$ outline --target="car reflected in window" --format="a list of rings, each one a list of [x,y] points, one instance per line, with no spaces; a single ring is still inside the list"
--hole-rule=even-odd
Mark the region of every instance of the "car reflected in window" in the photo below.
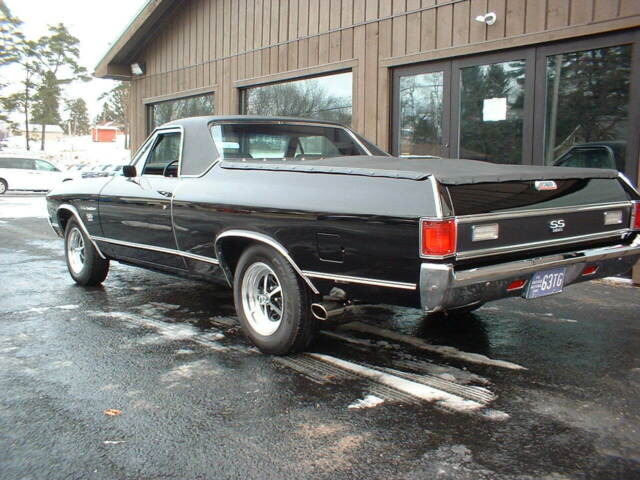
[[[554,162],[554,166],[585,168],[592,168],[611,169],[623,171],[625,158],[626,142],[622,141],[609,141],[607,142],[593,142],[575,145],[570,148]]]

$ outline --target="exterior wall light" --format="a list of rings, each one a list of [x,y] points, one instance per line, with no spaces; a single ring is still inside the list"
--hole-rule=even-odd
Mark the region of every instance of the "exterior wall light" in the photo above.
[[[494,12],[489,12],[484,15],[480,15],[475,18],[475,20],[479,22],[484,23],[489,26],[494,25],[497,19],[497,14]]]
[[[135,63],[131,64],[131,70],[132,74],[136,76],[140,76],[144,75],[145,71],[145,67],[144,63]]]

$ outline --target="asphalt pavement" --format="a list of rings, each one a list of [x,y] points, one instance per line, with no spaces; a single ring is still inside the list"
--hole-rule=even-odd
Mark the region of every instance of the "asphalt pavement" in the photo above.
[[[550,479],[640,479],[640,289],[601,281],[568,287],[563,294],[532,301],[509,299],[489,304],[473,314],[458,318],[424,317],[416,310],[382,306],[361,308],[324,330],[307,354],[281,358],[262,355],[244,339],[237,324],[230,290],[224,286],[195,282],[114,263],[102,288],[76,287],[66,271],[61,240],[50,229],[44,217],[42,196],[8,196],[0,198],[0,479],[337,479]]]

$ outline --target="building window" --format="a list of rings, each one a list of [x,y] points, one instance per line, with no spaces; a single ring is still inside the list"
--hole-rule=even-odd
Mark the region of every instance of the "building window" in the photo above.
[[[524,59],[512,61],[466,67],[460,70],[460,94],[459,149],[460,157],[479,160],[489,160],[495,163],[508,164],[522,163],[524,114],[524,82],[526,63]]]
[[[631,45],[618,46],[547,56],[546,61],[546,107],[545,130],[545,163],[551,164],[573,145],[599,141],[625,141],[629,130],[630,77],[631,67]]]
[[[214,114],[214,97],[213,93],[205,93],[207,94],[197,95],[169,100],[148,104],[148,128],[150,132],[157,127],[165,123],[182,118]]]
[[[282,116],[292,116],[334,121],[350,125],[352,120],[352,72],[342,73],[280,83],[248,88],[244,90],[242,110],[244,114],[253,115]]]

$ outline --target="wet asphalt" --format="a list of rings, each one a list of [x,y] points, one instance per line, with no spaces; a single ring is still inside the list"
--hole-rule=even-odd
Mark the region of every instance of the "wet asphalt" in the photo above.
[[[601,281],[569,287],[563,294],[532,301],[512,299],[495,302],[462,318],[422,317],[418,311],[384,306],[363,308],[331,326],[310,349],[325,357],[297,356],[283,360],[257,353],[237,328],[230,290],[223,285],[200,283],[112,263],[111,273],[102,288],[80,288],[71,281],[64,263],[62,244],[42,218],[7,218],[2,211],[14,197],[0,198],[0,479],[244,479],[333,478],[374,479],[640,479],[640,289]],[[429,401],[336,366],[335,359],[422,385],[480,401],[482,408],[466,409],[436,399]],[[379,404],[366,408],[350,408],[369,395]],[[107,408],[121,411],[118,416],[105,415]]]

